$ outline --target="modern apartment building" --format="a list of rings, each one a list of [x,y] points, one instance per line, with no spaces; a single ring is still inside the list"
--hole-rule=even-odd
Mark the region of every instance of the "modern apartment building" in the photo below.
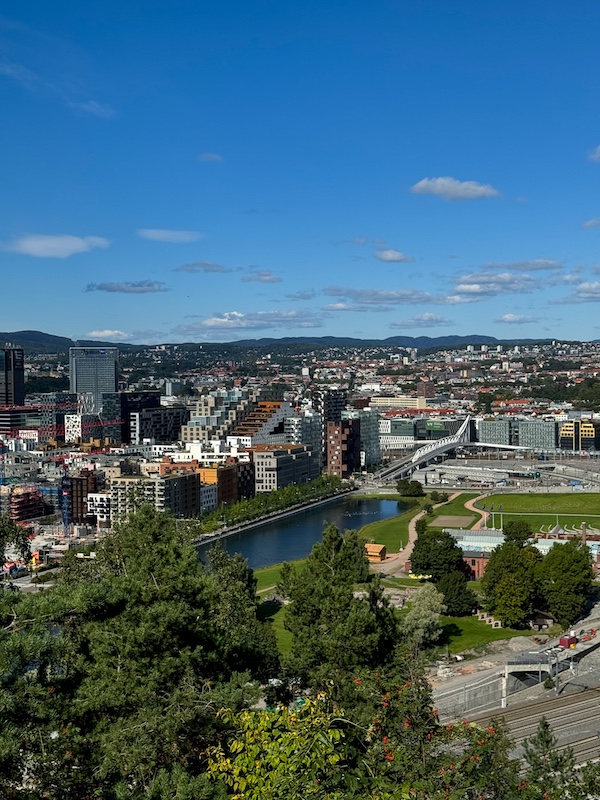
[[[216,390],[207,395],[200,398],[192,408],[190,419],[181,429],[180,440],[184,442],[203,442],[207,444],[213,440],[224,440],[247,415],[257,407],[259,390],[236,389],[227,390]]]
[[[113,522],[123,520],[142,504],[150,504],[158,511],[170,511],[175,518],[192,518],[200,512],[200,479],[196,473],[162,475],[144,477],[137,475],[116,477],[111,480],[111,518]]]
[[[286,444],[274,445],[258,445],[251,449],[251,455],[254,466],[256,493],[273,491],[294,484],[304,484],[318,477],[321,473],[320,459],[305,445],[297,444]]]
[[[360,457],[360,421],[356,419],[345,419],[338,422],[327,422],[327,473],[346,479],[361,468]]]

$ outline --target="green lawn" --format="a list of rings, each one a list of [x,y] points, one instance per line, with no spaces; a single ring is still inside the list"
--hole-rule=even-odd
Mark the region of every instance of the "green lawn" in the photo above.
[[[268,619],[273,626],[279,650],[282,655],[289,653],[292,643],[292,634],[284,628],[284,624],[286,607],[273,603],[266,603],[258,607],[258,619]]]
[[[480,509],[484,503],[488,511],[493,503],[492,520],[488,523],[490,527],[503,525],[510,521],[521,519],[528,520],[533,530],[539,530],[543,527],[546,531],[558,523],[563,527],[574,527],[579,528],[584,520],[591,527],[600,528],[600,493],[578,493],[565,494],[516,494],[494,495],[476,504]],[[501,506],[501,515],[497,510]]]
[[[461,493],[459,496],[445,504],[435,509],[435,516],[441,515],[445,516],[450,515],[470,515],[471,513],[464,506],[465,502],[478,496],[478,493]]]
[[[528,630],[517,630],[506,628],[493,628],[474,617],[441,617],[443,634],[440,645],[447,647],[451,655],[474,649],[483,651],[488,643],[518,636],[531,636],[532,632]],[[273,604],[266,604],[259,609],[259,617],[264,619],[268,618],[273,626],[280,652],[284,654],[289,653],[292,642],[292,634],[284,628],[286,607]]]
[[[441,618],[443,634],[440,644],[448,647],[450,653],[454,654],[473,649],[483,649],[489,642],[521,636],[531,636],[532,632],[528,630],[517,630],[506,628],[493,628],[475,617],[445,617]]]
[[[277,585],[279,581],[282,563],[254,570],[254,574],[257,581],[257,593],[260,594]],[[304,564],[305,559],[300,559],[293,562],[295,565],[300,566]]]
[[[421,508],[420,504],[415,504],[415,506],[406,511],[402,514],[392,518],[371,523],[360,529],[360,533],[366,540],[385,545],[388,552],[393,553],[397,552],[405,546],[408,540],[408,522]]]

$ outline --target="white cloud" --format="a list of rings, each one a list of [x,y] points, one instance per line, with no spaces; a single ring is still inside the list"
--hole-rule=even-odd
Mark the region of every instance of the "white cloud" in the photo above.
[[[600,227],[600,218],[593,218],[589,220],[588,220],[582,224],[582,228],[587,229],[598,227]]]
[[[217,263],[205,261],[192,262],[194,263],[185,264],[175,268],[174,271],[178,271],[190,273],[195,273],[199,272],[208,273],[228,273],[233,271],[233,270]]]
[[[576,287],[572,295],[569,296],[560,302],[567,303],[596,302],[600,301],[600,281],[594,281],[592,282],[582,282]]]
[[[406,263],[411,263],[415,261],[414,257],[408,256],[397,250],[393,249],[377,250],[374,257],[383,262],[393,263],[397,263],[401,262]]]
[[[300,291],[293,293],[286,294],[285,297],[290,300],[298,301],[315,299],[316,293],[314,290],[307,290],[303,291]]]
[[[410,192],[417,194],[429,194],[439,196],[446,200],[465,200],[485,198],[498,196],[500,192],[490,185],[481,184],[475,181],[460,181],[452,177],[438,177],[436,178],[426,178],[420,181],[411,187]]]
[[[185,230],[153,229],[138,229],[137,234],[142,238],[153,241],[182,244],[195,242],[202,238],[204,234],[200,232]]]
[[[488,262],[483,265],[484,270],[506,270],[529,271],[552,270],[562,269],[563,263],[557,260],[538,258],[524,261],[506,262]]]
[[[246,313],[234,311],[221,313],[209,318],[204,319],[198,322],[178,326],[171,332],[182,335],[189,335],[210,330],[217,331],[304,328],[314,328],[321,327],[323,323],[322,316],[314,312],[304,310],[300,311],[260,312]]]
[[[325,295],[352,301],[354,303],[366,307],[388,306],[406,304],[428,304],[451,305],[474,302],[483,298],[464,296],[457,294],[446,296],[433,294],[412,289],[402,290],[357,289],[348,287],[330,286],[323,291]]]
[[[106,248],[110,246],[110,241],[106,238],[95,236],[80,237],[71,235],[38,235],[32,234],[23,236],[14,240],[4,248],[9,251],[43,258],[66,258],[75,254],[90,251],[97,248]]]
[[[496,319],[494,321],[498,323],[509,324],[526,324],[538,322],[540,318],[510,313],[507,313]]]
[[[279,283],[282,279],[271,271],[269,270],[257,270],[244,276],[240,279],[244,282],[275,283]]]
[[[118,340],[118,341],[131,338],[131,334],[118,330],[113,330],[107,329],[105,330],[97,330],[91,331],[86,334],[87,337],[92,339],[109,340]]]
[[[415,316],[409,319],[399,321],[391,323],[390,327],[403,329],[420,328],[441,327],[455,325],[452,321],[438,314],[428,312]]]
[[[88,284],[85,290],[86,292],[103,291],[109,293],[142,294],[165,292],[171,290],[163,282],[146,280],[135,282],[112,282],[92,283]]]
[[[217,153],[207,152],[202,152],[198,157],[198,161],[205,163],[222,163],[225,161],[224,157]]]
[[[532,292],[538,285],[530,275],[523,273],[513,273],[509,272],[497,273],[486,270],[461,276],[455,290],[458,294],[494,296],[500,294],[509,293]]]
[[[600,145],[596,147],[588,154],[588,159],[595,162],[600,162]]]

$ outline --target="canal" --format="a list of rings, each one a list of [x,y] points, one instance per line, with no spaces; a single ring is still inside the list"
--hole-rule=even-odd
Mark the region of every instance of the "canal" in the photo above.
[[[222,546],[231,554],[239,552],[247,559],[250,567],[254,569],[273,565],[285,561],[291,561],[304,558],[309,554],[314,544],[321,540],[324,527],[328,524],[334,523],[340,530],[359,529],[372,522],[387,519],[402,513],[407,506],[397,501],[353,496],[338,499],[324,505],[304,509],[298,513],[282,519],[268,522],[243,532],[221,539]],[[204,560],[207,545],[198,549],[201,558]]]

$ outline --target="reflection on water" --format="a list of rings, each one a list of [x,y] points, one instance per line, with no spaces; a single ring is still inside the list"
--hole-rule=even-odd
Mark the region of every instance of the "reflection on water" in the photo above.
[[[250,567],[254,569],[306,557],[316,542],[320,541],[325,525],[333,523],[341,530],[358,529],[372,522],[389,518],[397,515],[405,509],[404,505],[394,500],[384,500],[355,497],[345,497],[322,506],[305,509],[297,514],[287,518],[270,522],[242,533],[225,538],[221,540],[224,547],[230,554],[241,552],[248,561]],[[204,558],[204,548],[199,548],[200,557]]]

